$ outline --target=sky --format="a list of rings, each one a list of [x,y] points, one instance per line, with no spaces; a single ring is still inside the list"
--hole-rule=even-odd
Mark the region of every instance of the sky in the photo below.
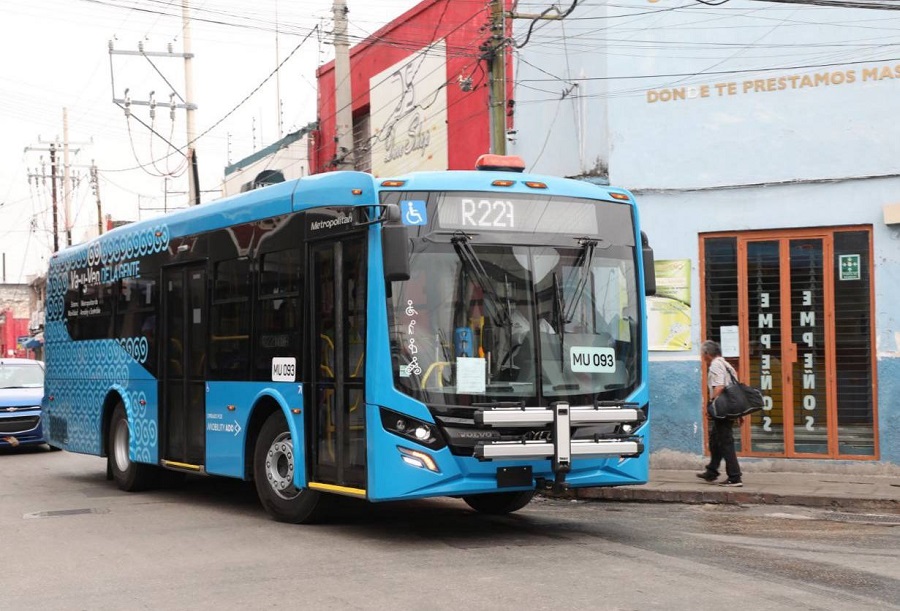
[[[89,181],[89,166],[97,165],[102,213],[120,221],[147,218],[186,204],[187,177],[181,172],[183,156],[175,150],[186,143],[185,110],[176,109],[174,123],[169,116],[171,94],[185,98],[184,61],[180,58],[109,54],[110,42],[116,51],[166,52],[170,43],[175,54],[183,51],[182,0],[9,0],[4,3],[0,34],[0,245],[4,258],[3,283],[25,282],[43,272],[53,249],[49,143],[64,140],[63,109],[67,109],[72,174],[69,211],[72,243],[82,242],[97,225],[97,203]],[[316,119],[315,68],[334,58],[330,42],[332,0],[190,0],[196,132],[201,135],[196,144],[203,202],[218,197],[225,167]],[[348,0],[351,45],[417,4],[419,0]],[[132,104],[130,118],[112,99],[125,99],[125,88],[132,102],[156,100],[158,106],[152,119],[149,106]],[[59,194],[61,248],[66,245],[64,196]],[[281,135],[278,127],[279,93],[281,101]],[[152,136],[148,125],[160,135]]]

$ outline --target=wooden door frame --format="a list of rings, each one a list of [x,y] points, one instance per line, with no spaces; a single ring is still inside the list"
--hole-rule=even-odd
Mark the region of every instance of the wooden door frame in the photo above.
[[[843,225],[837,226],[698,233],[698,267],[700,282],[700,329],[702,338],[707,337],[706,289],[707,285],[704,242],[709,239],[732,238],[736,240],[738,287],[738,319],[741,354],[749,354],[749,324],[747,270],[747,243],[776,240],[779,244],[779,261],[790,261],[790,241],[797,239],[822,239],[823,287],[825,326],[825,346],[826,410],[828,426],[827,454],[798,453],[794,451],[794,406],[783,399],[784,453],[753,452],[748,449],[751,432],[749,418],[741,426],[741,457],[852,460],[878,460],[880,455],[878,419],[877,372],[874,267],[873,227],[869,225]],[[862,231],[868,235],[869,311],[869,341],[872,346],[869,365],[871,374],[873,456],[845,455],[839,454],[837,398],[836,332],[834,270],[834,237],[837,232]],[[782,336],[782,355],[788,345],[793,345],[790,296],[791,281],[789,266],[787,271],[780,269],[780,292],[788,297],[781,300]],[[750,359],[740,358],[738,371],[742,380],[750,379]],[[788,368],[782,366],[782,387],[789,388],[785,381]],[[701,383],[706,389],[707,373],[701,366]],[[796,358],[789,363],[792,374]],[[704,429],[709,426],[704,413]],[[794,389],[790,384],[790,399]],[[787,426],[789,411],[791,424]]]

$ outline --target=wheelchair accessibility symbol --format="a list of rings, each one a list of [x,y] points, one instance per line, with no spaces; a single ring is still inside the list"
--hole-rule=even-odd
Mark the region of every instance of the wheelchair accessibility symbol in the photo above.
[[[423,200],[405,200],[400,202],[402,221],[403,225],[427,225],[427,219],[426,202]]]

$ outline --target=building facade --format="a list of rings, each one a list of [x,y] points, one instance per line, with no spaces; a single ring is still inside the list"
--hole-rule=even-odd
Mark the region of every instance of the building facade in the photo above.
[[[226,197],[272,183],[301,178],[310,174],[310,163],[309,152],[311,143],[310,135],[315,129],[315,124],[310,124],[303,128],[287,135],[270,145],[226,167],[222,188],[222,196]]]
[[[661,291],[650,303],[651,381],[654,418],[653,448],[699,453],[705,448],[699,343],[715,339],[745,380],[763,389],[767,407],[740,426],[740,451],[743,456],[900,462],[900,309],[900,213],[900,125],[895,119],[895,101],[900,93],[900,63],[891,49],[873,42],[880,36],[891,36],[900,21],[891,11],[777,4],[732,0],[720,6],[661,1],[626,0],[614,6],[579,6],[570,19],[546,25],[518,55],[514,149],[534,171],[583,177],[607,169],[610,182],[636,192],[643,226],[656,252]]]
[[[24,346],[30,337],[29,329],[31,287],[27,284],[6,283],[8,284],[0,284],[0,354],[3,358],[32,356]]]
[[[490,150],[489,79],[485,70],[483,44],[490,39],[490,12],[486,3],[454,2],[450,0],[425,0],[350,49],[350,91],[353,119],[353,167],[380,176],[395,176],[416,170],[472,169],[478,156]],[[312,156],[314,173],[334,170],[340,160],[335,139],[336,119],[334,61],[318,69],[318,130]]]
[[[523,156],[529,170],[625,186],[637,194],[642,223],[656,252],[659,295],[650,299],[649,330],[654,419],[653,448],[700,454],[706,449],[699,344],[706,339],[717,340],[742,377],[765,392],[767,406],[740,427],[740,455],[775,458],[900,463],[900,327],[897,303],[900,281],[900,123],[894,120],[894,101],[900,93],[900,63],[878,39],[891,36],[900,19],[889,11],[731,0],[719,6],[663,0],[625,0],[617,4],[579,4],[564,20],[531,20],[547,3],[521,0],[510,22],[514,51],[510,73],[510,152]],[[489,97],[464,91],[451,79],[477,73],[460,37],[464,32],[470,45],[484,41],[484,14],[466,26],[463,7],[424,1],[353,50],[351,62],[357,151],[372,141],[369,169],[380,175],[420,169],[465,168],[488,146]],[[389,145],[385,164],[375,157],[380,134],[395,125],[378,112],[420,106],[423,75],[441,68],[409,66],[410,57],[446,58],[446,113],[431,139],[446,141],[446,151],[406,156],[399,166]],[[325,172],[334,158],[333,66],[319,70],[320,122],[314,169]],[[376,87],[394,82],[395,92],[375,96]],[[415,130],[403,128],[411,147],[415,153]]]

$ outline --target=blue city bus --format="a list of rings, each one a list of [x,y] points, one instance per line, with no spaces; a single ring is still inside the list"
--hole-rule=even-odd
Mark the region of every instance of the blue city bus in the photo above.
[[[635,201],[628,191],[572,180],[525,174],[518,158],[483,156],[477,170],[416,173],[384,181],[362,172],[335,172],[280,183],[118,228],[87,243],[57,252],[49,264],[45,332],[47,373],[43,403],[50,443],[70,451],[107,457],[107,473],[123,491],[143,490],[178,472],[254,480],[262,506],[277,520],[297,523],[319,520],[340,495],[378,501],[444,496],[460,497],[477,511],[502,515],[524,507],[539,488],[641,484],[648,479],[648,393],[645,294],[653,291],[652,252],[640,231]]]

